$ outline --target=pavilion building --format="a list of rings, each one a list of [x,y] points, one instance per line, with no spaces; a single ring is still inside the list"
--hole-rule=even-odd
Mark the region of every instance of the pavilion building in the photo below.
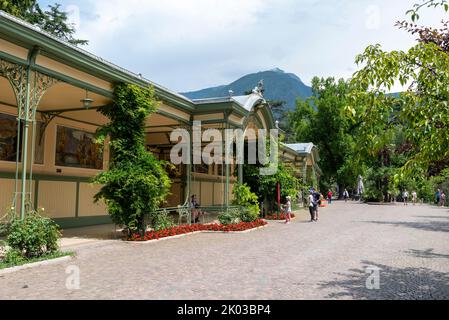
[[[106,143],[103,153],[95,142],[96,129],[110,121],[96,110],[102,106],[113,103],[113,88],[116,83],[126,83],[145,87],[152,86],[160,103],[159,109],[146,120],[146,141],[148,149],[160,159],[167,160],[174,143],[170,141],[170,133],[176,128],[184,128],[191,131],[194,121],[201,121],[203,129],[276,129],[273,114],[261,92],[255,89],[250,95],[199,100],[194,101],[107,61],[55,37],[26,22],[0,11],[0,218],[12,207],[22,215],[28,208],[45,208],[45,215],[53,219],[64,228],[110,223],[106,207],[101,204],[94,204],[93,197],[101,188],[90,183],[91,178],[109,167],[109,151]],[[167,208],[185,204],[192,194],[198,195],[202,206],[219,207],[228,207],[232,199],[232,190],[235,183],[242,180],[243,166],[225,165],[180,165],[170,174],[173,181],[171,194],[166,203]],[[284,147],[286,155],[294,166],[314,167],[316,152],[309,152],[312,158],[292,148]]]

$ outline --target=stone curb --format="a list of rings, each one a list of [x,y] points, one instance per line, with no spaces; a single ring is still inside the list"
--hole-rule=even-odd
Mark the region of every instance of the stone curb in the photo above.
[[[273,220],[265,219],[265,221],[270,222],[275,222],[284,221],[285,223],[286,219]],[[292,221],[298,219],[298,216],[294,217],[291,219]]]
[[[27,264],[20,266],[13,267],[0,270],[0,275],[8,274],[16,272],[23,270],[45,266],[56,264],[69,261],[73,259],[73,257],[71,256],[67,256],[65,257],[58,258],[47,260],[46,260],[34,263]]]
[[[177,239],[192,235],[199,234],[245,234],[262,229],[268,227],[268,225],[264,226],[243,231],[233,231],[229,232],[219,231],[198,231],[190,233],[168,237],[157,239],[146,241],[124,241],[125,243],[132,244],[149,244],[158,242],[162,241],[171,240]]]

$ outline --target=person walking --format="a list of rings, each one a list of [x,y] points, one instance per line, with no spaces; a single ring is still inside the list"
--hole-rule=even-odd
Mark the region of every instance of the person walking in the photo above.
[[[345,189],[343,195],[345,202],[347,202],[349,198],[349,193],[347,189]]]
[[[437,206],[440,206],[441,200],[441,191],[439,188],[435,194],[436,202]]]
[[[333,194],[331,190],[329,190],[327,195],[328,201],[329,206],[331,203],[332,205],[332,200]]]
[[[308,198],[308,206],[311,217],[311,221],[309,222],[314,222],[315,220],[315,216],[316,208],[314,196],[314,191],[310,190]]]
[[[441,196],[441,206],[444,207],[445,207],[446,203],[446,195],[444,191],[442,191]]]
[[[412,201],[414,206],[416,205],[417,201],[417,193],[418,192],[414,191],[412,193]]]
[[[314,203],[314,212],[315,210],[314,221],[317,222],[318,222],[319,218],[319,208],[322,204],[322,199],[324,199],[323,195],[318,191],[316,191],[313,193]]]
[[[286,222],[284,223],[289,224],[291,222],[292,214],[292,207],[291,198],[292,197],[288,196],[286,198],[287,201],[284,207],[284,211],[286,218]]]
[[[409,194],[407,190],[404,190],[402,197],[403,197],[404,206],[408,206],[408,202]]]

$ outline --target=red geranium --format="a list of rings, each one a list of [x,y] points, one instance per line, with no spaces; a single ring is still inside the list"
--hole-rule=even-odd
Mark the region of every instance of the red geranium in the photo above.
[[[143,238],[138,234],[134,234],[128,241],[147,241],[165,238],[180,235],[187,234],[199,231],[227,232],[239,232],[264,226],[268,223],[260,218],[254,222],[247,223],[243,222],[238,224],[226,225],[213,224],[211,225],[201,225],[203,224],[184,226],[178,226],[170,228],[166,230],[156,231],[150,231],[146,232]]]

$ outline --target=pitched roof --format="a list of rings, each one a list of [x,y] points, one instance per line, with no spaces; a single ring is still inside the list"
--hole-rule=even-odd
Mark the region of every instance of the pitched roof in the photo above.
[[[316,146],[312,143],[298,143],[294,144],[287,144],[287,146],[291,149],[292,149],[301,154],[308,154],[312,153],[312,152],[315,147]]]
[[[106,60],[86,50],[72,44],[38,27],[12,15],[0,10],[0,18],[6,20],[31,31],[40,36],[58,44],[67,49],[77,53],[86,58],[101,64],[116,72],[132,78],[137,81],[145,83],[154,87],[159,90],[164,91],[188,103],[192,103],[192,101],[186,97],[176,92],[147,79],[140,74],[135,73]]]
[[[232,96],[215,98],[195,99],[194,98],[193,102],[198,105],[204,104],[219,103],[228,102],[232,102],[236,103],[248,111],[251,112],[254,106],[259,103],[263,103],[266,101],[261,94],[253,93],[249,95],[239,96]]]

